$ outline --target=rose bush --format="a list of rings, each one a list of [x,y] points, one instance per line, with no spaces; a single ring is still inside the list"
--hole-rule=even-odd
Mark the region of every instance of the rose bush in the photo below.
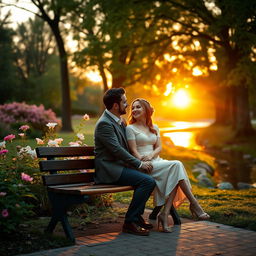
[[[0,141],[0,234],[10,233],[16,229],[18,225],[24,221],[28,217],[34,214],[35,211],[38,212],[38,208],[49,208],[49,206],[45,205],[47,200],[42,193],[43,189],[41,183],[41,176],[38,171],[38,161],[35,150],[28,145],[26,145],[26,133],[30,130],[30,125],[21,125],[18,130],[23,132],[17,136],[11,134],[4,136],[3,141]],[[36,138],[37,145],[44,146],[52,146],[59,147],[62,143],[64,139],[56,137],[56,128],[58,124],[57,122],[50,122],[44,125],[48,128],[43,138]],[[85,137],[82,131],[84,129],[85,121],[89,120],[89,116],[85,115],[82,120],[74,137],[74,141],[68,143],[72,146],[78,146],[85,145],[84,142]],[[98,198],[94,203],[99,206],[99,201],[104,206],[111,204],[112,200],[111,194],[107,197]],[[13,140],[21,139],[23,146],[19,145],[14,147]],[[40,191],[39,193],[35,191]]]
[[[28,202],[28,198],[35,198],[33,194],[31,193],[28,185],[34,180],[28,173],[32,170],[34,163],[30,160],[32,155],[27,154],[24,158],[20,158],[19,154],[15,154],[12,148],[12,142],[15,138],[15,135],[11,134],[4,137],[4,141],[0,143],[0,233],[9,233],[15,230],[22,220],[27,217],[33,214],[32,209],[33,206]]]

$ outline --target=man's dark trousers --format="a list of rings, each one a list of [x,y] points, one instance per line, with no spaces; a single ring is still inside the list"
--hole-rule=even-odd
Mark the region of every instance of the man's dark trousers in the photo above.
[[[149,175],[141,172],[140,171],[128,168],[124,168],[120,177],[116,183],[115,181],[115,184],[120,185],[126,185],[133,186],[135,187],[133,197],[125,217],[125,221],[126,223],[135,222],[135,223],[139,221],[140,216],[143,215],[146,203],[151,194],[154,189],[156,184],[154,179]]]

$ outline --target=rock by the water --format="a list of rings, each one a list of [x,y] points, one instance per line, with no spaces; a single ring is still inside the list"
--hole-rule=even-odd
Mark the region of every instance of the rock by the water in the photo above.
[[[217,187],[222,190],[230,190],[234,189],[233,185],[229,182],[222,182],[218,184]]]
[[[192,172],[194,175],[196,177],[201,174],[202,174],[206,176],[207,172],[206,169],[202,168],[198,168],[200,167],[192,169]]]
[[[237,184],[237,188],[240,189],[249,189],[255,187],[253,185],[243,182],[238,182]]]
[[[211,166],[206,163],[202,162],[198,163],[195,165],[195,168],[202,168],[206,170],[212,177],[214,173],[214,170]]]
[[[214,188],[214,184],[212,180],[203,174],[201,174],[197,176],[198,181],[199,185],[209,188]]]

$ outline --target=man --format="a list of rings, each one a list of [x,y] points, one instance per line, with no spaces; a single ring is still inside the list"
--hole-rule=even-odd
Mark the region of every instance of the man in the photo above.
[[[142,216],[144,212],[146,202],[151,194],[155,186],[155,180],[149,175],[145,173],[151,173],[152,165],[150,162],[143,162],[133,156],[129,152],[125,132],[125,126],[122,122],[121,115],[126,114],[126,109],[128,106],[124,88],[114,88],[109,90],[104,94],[103,101],[106,109],[98,121],[96,125],[94,137],[95,143],[95,182],[99,184],[99,183],[135,186],[133,197],[125,217],[125,221],[123,225],[123,232],[131,233],[137,235],[149,235],[149,229],[153,227],[151,224],[145,222]]]

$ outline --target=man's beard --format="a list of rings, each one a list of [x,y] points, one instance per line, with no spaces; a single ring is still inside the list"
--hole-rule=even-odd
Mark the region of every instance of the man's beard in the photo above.
[[[126,114],[126,109],[125,108],[123,109],[122,110],[119,104],[119,114],[122,115]]]
[[[126,114],[126,109],[121,110],[119,107],[119,114],[122,115]]]

